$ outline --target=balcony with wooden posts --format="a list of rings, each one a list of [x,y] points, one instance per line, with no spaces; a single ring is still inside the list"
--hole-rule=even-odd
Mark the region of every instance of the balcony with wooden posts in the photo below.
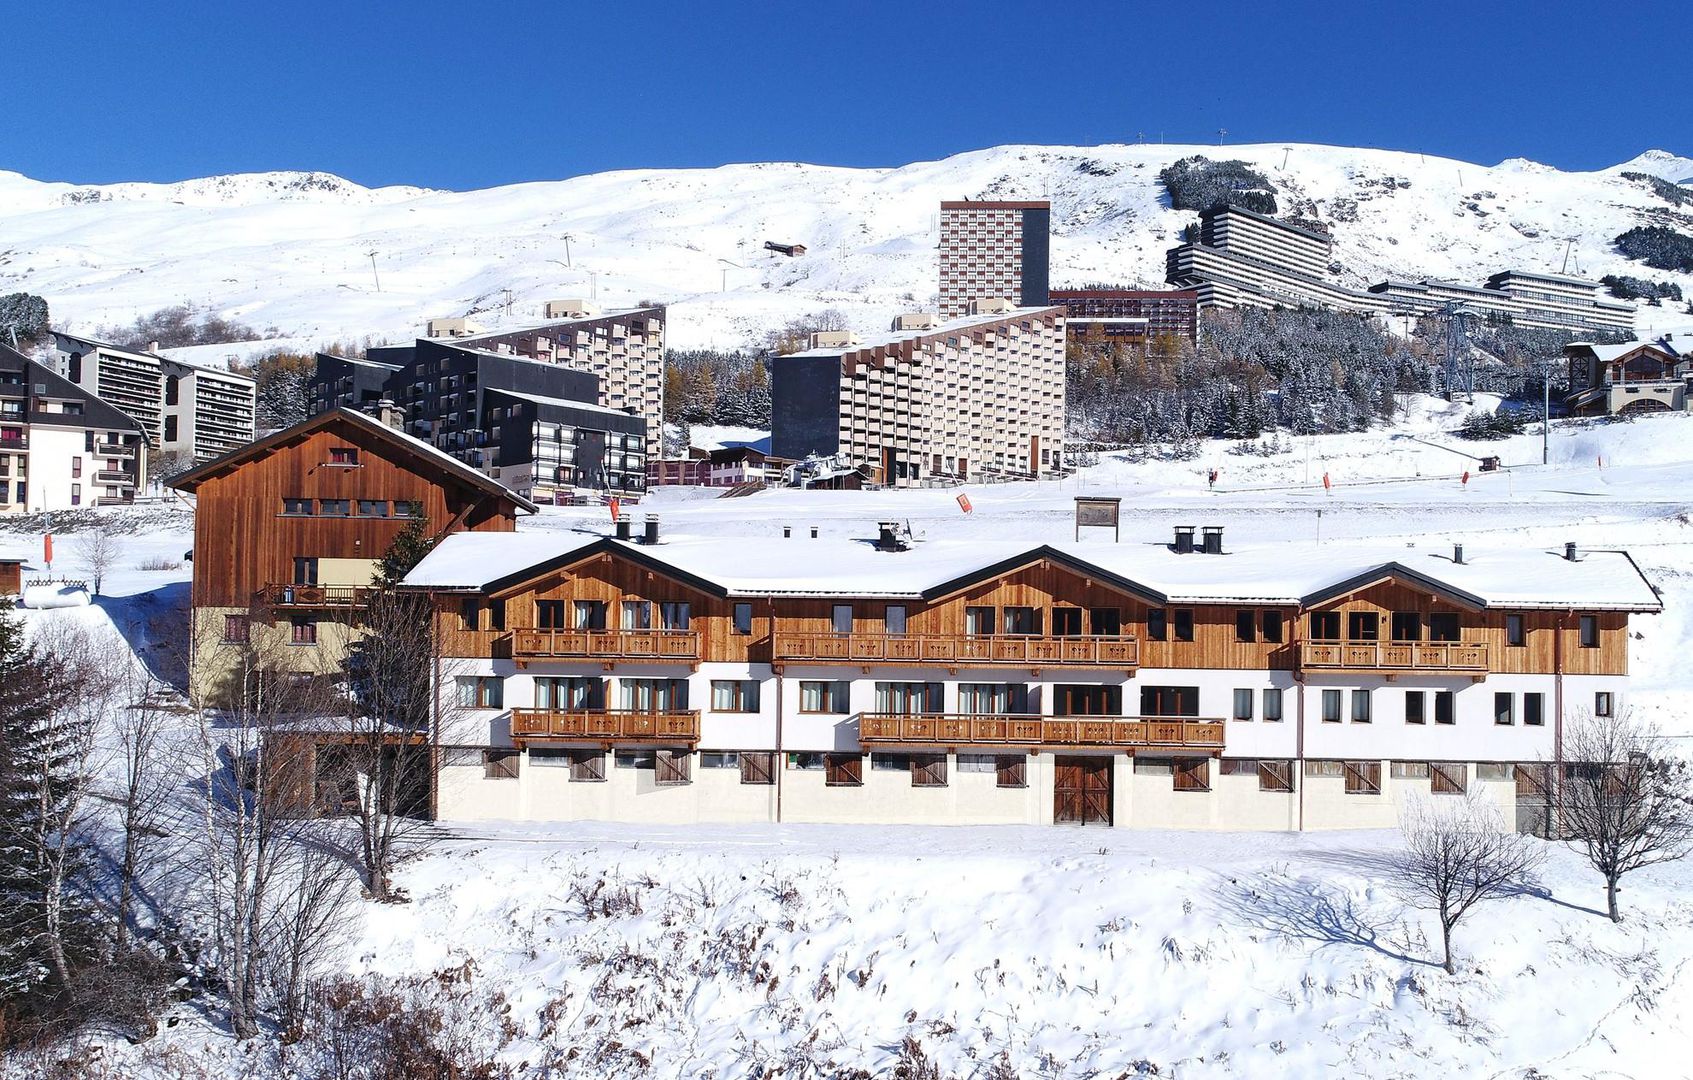
[[[626,630],[574,629],[516,629],[510,635],[511,655],[521,666],[529,662],[551,660],[586,660],[602,662],[608,666],[619,661],[643,661],[665,663],[684,663],[696,667],[702,657],[699,632],[688,630],[638,629]]]
[[[562,710],[527,708],[513,708],[511,712],[511,736],[517,742],[552,739],[620,743],[696,744],[700,737],[700,714],[698,710],[647,711],[643,710],[587,709]]]
[[[1300,667],[1307,672],[1334,671],[1380,673],[1392,676],[1401,673],[1455,673],[1481,678],[1489,672],[1490,650],[1486,642],[1370,641],[1333,641],[1307,640],[1300,644]]]
[[[269,584],[259,591],[258,599],[263,606],[281,609],[355,609],[367,607],[376,591],[369,587],[345,585],[290,584]]]
[[[1010,665],[1038,668],[1093,667],[1132,668],[1138,665],[1138,639],[1120,636],[977,635],[821,633],[777,632],[773,637],[773,653],[776,663],[791,662],[871,665],[886,664],[924,664],[951,668]]]
[[[1174,717],[1051,716],[1027,714],[999,715],[921,713],[913,714],[865,713],[858,715],[860,741],[869,749],[904,746],[1141,749],[1195,749],[1220,752],[1224,744],[1224,723],[1221,719]]]

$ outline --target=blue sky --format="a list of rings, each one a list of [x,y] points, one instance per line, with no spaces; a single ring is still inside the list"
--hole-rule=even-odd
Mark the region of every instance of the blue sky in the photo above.
[[[1654,146],[1693,156],[1693,108],[1682,90],[1687,64],[1666,62],[1664,46],[1689,32],[1684,3],[1372,3],[1099,2],[929,4],[906,2],[548,3],[531,0],[240,3],[31,0],[6,5],[10,49],[0,167],[39,178],[71,181],[168,180],[235,171],[320,168],[369,185],[404,183],[459,189],[633,167],[711,166],[734,161],[793,160],[842,165],[894,165],[1002,143],[1217,142],[1309,142],[1390,147],[1489,163],[1520,155],[1568,169],[1604,168]]]

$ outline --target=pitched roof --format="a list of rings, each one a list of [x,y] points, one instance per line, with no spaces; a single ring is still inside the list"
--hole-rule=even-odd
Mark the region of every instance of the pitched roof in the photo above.
[[[475,469],[422,440],[391,427],[368,415],[348,408],[337,408],[320,414],[199,465],[169,480],[167,486],[192,494],[201,483],[228,470],[265,455],[279,447],[320,429],[337,420],[352,423],[367,433],[390,443],[409,455],[422,460],[466,486],[509,500],[516,506],[531,513],[539,511],[537,505]]]

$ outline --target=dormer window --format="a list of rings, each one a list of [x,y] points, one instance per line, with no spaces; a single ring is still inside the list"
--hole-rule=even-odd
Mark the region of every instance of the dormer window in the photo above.
[[[349,467],[356,467],[360,464],[358,448],[348,447],[332,447],[329,452],[330,458],[328,464],[336,466]]]

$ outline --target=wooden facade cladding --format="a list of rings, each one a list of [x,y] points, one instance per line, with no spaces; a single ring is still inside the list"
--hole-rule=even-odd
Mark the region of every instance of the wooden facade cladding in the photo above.
[[[373,422],[329,412],[271,439],[195,469],[173,484],[196,495],[193,606],[243,608],[268,599],[276,606],[353,606],[331,602],[327,594],[318,601],[283,602],[281,588],[295,581],[295,558],[377,561],[408,521],[395,515],[395,505],[419,504],[432,533],[459,531],[513,531],[517,506],[508,492],[503,497],[447,470],[425,449],[372,429]],[[312,514],[284,514],[284,499],[311,499]],[[332,463],[332,451],[339,451],[356,450],[356,464]],[[360,501],[370,504],[370,513],[360,515]],[[375,503],[382,503],[386,517],[375,513]],[[324,582],[337,586],[369,583]],[[327,499],[333,512],[321,512]]]
[[[436,600],[447,655],[531,659],[647,660],[814,665],[1140,669],[1446,674],[1480,677],[1490,674],[1627,674],[1627,613],[1484,608],[1393,578],[1371,581],[1344,595],[1314,605],[1154,602],[1119,584],[1093,578],[1052,560],[1038,559],[939,596],[874,599],[810,595],[739,597],[639,561],[639,548],[626,557],[616,548],[589,551],[573,564],[552,568],[486,595],[444,591]],[[570,629],[575,601],[604,603],[605,635],[583,638]],[[687,604],[685,637],[666,639],[658,604]],[[621,633],[623,604],[648,602],[648,630]],[[1313,638],[1311,613],[1331,613],[1339,619],[1338,638]],[[563,601],[564,628],[542,627],[541,601]],[[1395,640],[1395,613],[1416,616],[1417,639]],[[1456,617],[1456,640],[1435,640],[1433,616]],[[1008,608],[1032,619],[1032,633],[1005,633]],[[1374,617],[1375,639],[1351,637],[1354,615]],[[475,628],[463,623],[465,598],[481,600]],[[1582,618],[1592,618],[1597,645],[1582,646]],[[736,633],[735,608],[750,608],[749,632]],[[851,631],[840,632],[836,607],[850,607]],[[983,615],[970,609],[991,609],[993,633],[978,633]],[[496,629],[490,608],[503,603],[503,619]],[[1512,644],[1512,625],[1521,622],[1521,644]],[[1094,633],[1104,623],[1116,632]]]
[[[858,717],[860,738],[866,747],[943,747],[1166,748],[1186,748],[1219,751],[1224,747],[1224,723],[1220,720],[1157,718],[1057,717],[1026,715],[881,714],[864,713]]]

